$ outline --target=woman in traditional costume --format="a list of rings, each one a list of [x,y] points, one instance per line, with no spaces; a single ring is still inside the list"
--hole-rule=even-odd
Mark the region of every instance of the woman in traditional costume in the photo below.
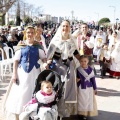
[[[19,115],[22,111],[23,110],[23,106],[32,98],[34,89],[35,87],[35,81],[39,74],[41,70],[40,69],[40,64],[38,64],[38,60],[40,59],[44,61],[45,63],[45,54],[41,47],[40,47],[39,43],[34,40],[35,33],[35,29],[31,26],[30,26],[26,28],[26,37],[27,39],[21,44],[19,43],[17,51],[15,53],[13,69],[13,73],[12,78],[11,80],[13,84],[12,85],[10,91],[6,100],[6,111],[8,112],[7,119],[8,120],[19,120]],[[13,118],[10,118],[11,117]]]
[[[64,89],[63,92],[64,94],[60,100],[58,104],[58,111],[59,115],[61,115],[66,119],[68,119],[64,117],[68,117],[73,114],[77,114],[74,112],[78,109],[75,108],[75,103],[77,103],[77,95],[76,80],[75,63],[73,57],[74,56],[78,59],[80,56],[77,50],[76,46],[74,42],[75,41],[75,37],[72,36],[70,32],[70,22],[66,20],[62,22],[55,35],[51,41],[51,42],[48,48],[47,59],[48,59],[47,63],[49,64],[51,61],[55,61],[54,64],[55,62],[53,69],[54,71],[58,72],[58,73],[61,77],[61,79],[64,85]]]
[[[110,76],[116,77],[118,80],[120,76],[120,41],[115,44],[115,48],[112,52],[111,55],[111,59],[110,72]]]
[[[109,40],[109,47],[108,45],[110,52],[112,52],[115,46],[115,45],[119,40],[117,34],[117,32],[115,30],[112,34],[112,35]]]

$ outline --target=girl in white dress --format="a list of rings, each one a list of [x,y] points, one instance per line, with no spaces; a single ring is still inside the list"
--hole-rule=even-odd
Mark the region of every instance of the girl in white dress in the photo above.
[[[112,52],[111,55],[111,59],[110,72],[110,76],[116,77],[116,79],[119,79],[120,75],[120,41],[115,44],[115,48]]]
[[[94,116],[98,115],[97,106],[95,96],[96,93],[97,95],[97,88],[96,84],[95,77],[94,73],[91,67],[89,66],[88,65],[88,61],[89,63],[88,57],[84,55],[83,54],[80,58],[80,67],[77,68],[77,77],[78,83],[77,81],[78,89],[78,115],[80,115],[81,120],[86,120],[87,118],[87,116]]]
[[[117,32],[114,31],[112,34],[112,35],[109,40],[109,44],[108,49],[109,47],[110,52],[112,52],[116,43],[119,41],[117,36]]]

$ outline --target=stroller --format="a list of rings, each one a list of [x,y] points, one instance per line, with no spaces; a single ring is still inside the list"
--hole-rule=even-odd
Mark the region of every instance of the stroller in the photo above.
[[[62,83],[60,75],[56,72],[52,70],[48,69],[50,70],[45,70],[41,72],[36,80],[36,85],[33,95],[37,93],[35,92],[38,92],[40,88],[41,84],[40,83],[45,80],[50,81],[51,82],[53,86],[53,90],[54,90],[58,93],[57,97],[59,100],[62,96],[62,91],[63,83]]]
[[[64,83],[61,82],[61,80],[60,76],[57,72],[50,70],[45,70],[41,72],[38,76],[36,80],[36,84],[33,94],[33,98],[36,98],[36,93],[40,90],[41,84],[42,81],[47,80],[45,81],[50,81],[52,83],[53,89],[57,94],[56,95],[55,99],[52,104],[54,107],[54,105],[56,106],[58,100],[62,97],[63,93],[63,87]],[[35,111],[31,112],[27,112],[28,116],[29,114],[29,120],[41,120],[40,118],[34,118],[33,115],[34,117],[37,112],[37,115],[40,108],[41,107],[46,105],[42,103],[38,103],[40,102],[36,99],[38,104],[37,107],[37,109]],[[49,120],[57,120],[57,118],[53,119],[53,118]],[[28,120],[28,119],[22,119],[24,118],[20,119],[21,120]],[[57,115],[58,117],[58,114]]]

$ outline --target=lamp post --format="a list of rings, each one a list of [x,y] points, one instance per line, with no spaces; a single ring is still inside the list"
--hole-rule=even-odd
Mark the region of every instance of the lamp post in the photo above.
[[[116,19],[116,29],[118,29],[118,23],[119,19],[117,17]]]
[[[116,7],[114,6],[108,6],[114,8],[114,24],[115,22],[115,15]]]

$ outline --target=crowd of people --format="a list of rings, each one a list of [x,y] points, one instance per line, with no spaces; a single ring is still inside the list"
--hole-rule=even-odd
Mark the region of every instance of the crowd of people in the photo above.
[[[0,46],[4,51],[4,46],[8,46],[12,48],[15,54],[14,57],[13,72],[11,80],[12,82],[11,89],[8,91],[7,96],[5,103],[5,107],[7,112],[7,120],[10,120],[10,117],[13,120],[28,120],[31,118],[23,116],[25,111],[24,106],[28,106],[28,102],[32,99],[35,86],[35,81],[38,76],[40,72],[46,69],[51,69],[59,74],[63,85],[63,94],[61,98],[57,102],[55,107],[49,106],[55,96],[54,91],[51,90],[53,84],[45,82],[45,87],[41,86],[41,89],[37,95],[44,97],[39,99],[43,102],[47,100],[48,107],[44,106],[40,109],[41,113],[37,114],[37,112],[33,118],[33,119],[48,120],[56,120],[57,116],[62,116],[63,120],[67,120],[71,115],[78,115],[78,119],[82,120],[86,120],[88,116],[94,116],[98,115],[96,101],[95,96],[97,93],[97,87],[95,79],[96,71],[94,65],[96,61],[100,66],[101,73],[100,77],[104,78],[107,71],[111,77],[115,77],[119,80],[120,72],[119,62],[120,42],[119,43],[120,35],[120,28],[116,29],[108,27],[98,28],[94,26],[90,28],[87,23],[75,24],[71,24],[68,20],[64,20],[59,26],[57,25],[51,29],[44,30],[42,24],[37,24],[35,27],[31,26],[27,26],[25,29],[21,28],[20,30],[17,28],[0,28]],[[37,103],[37,101],[33,99],[29,105]],[[17,46],[15,50],[13,46]],[[50,67],[54,62],[54,66]],[[42,110],[43,108],[47,110]],[[39,62],[37,61],[42,60]]]

